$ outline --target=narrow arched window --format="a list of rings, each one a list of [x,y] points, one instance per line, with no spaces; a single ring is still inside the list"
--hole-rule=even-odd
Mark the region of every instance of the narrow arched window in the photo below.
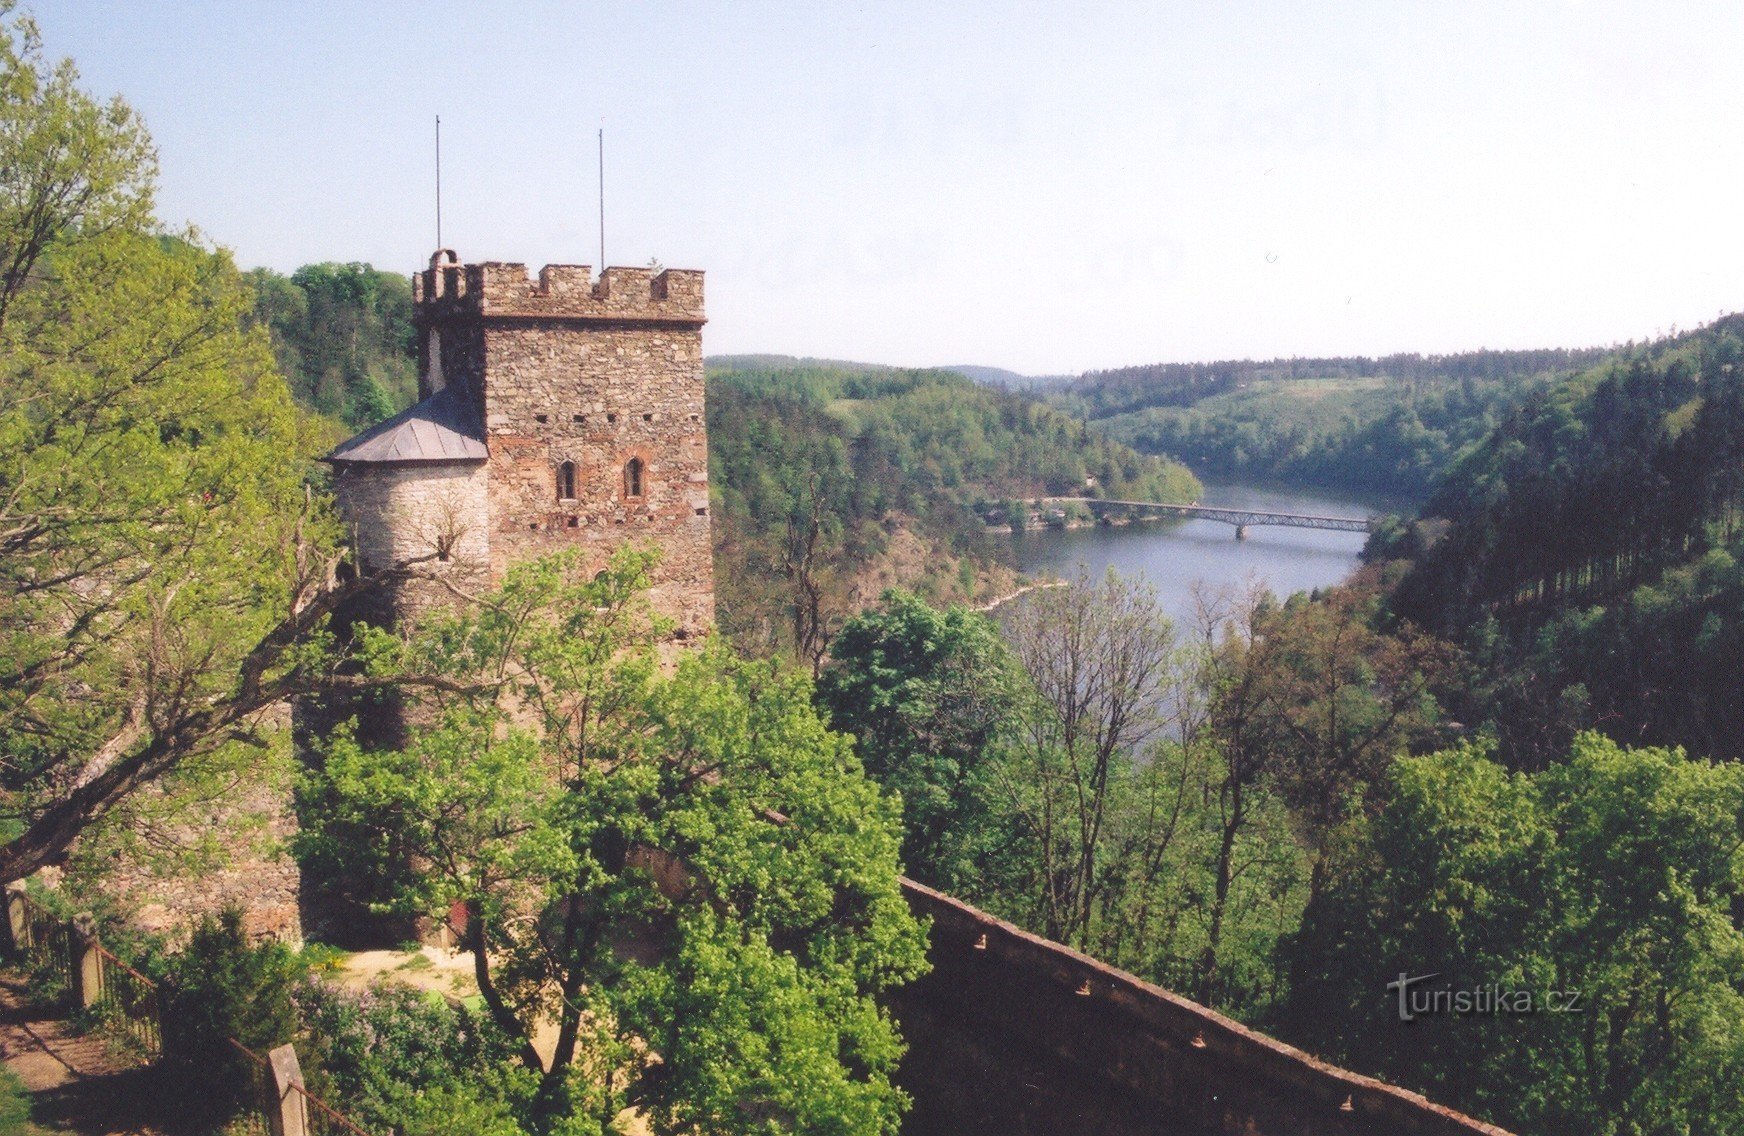
[[[573,500],[576,496],[576,467],[574,461],[565,461],[558,466],[557,473],[557,495],[560,500]]]
[[[638,498],[644,496],[644,465],[641,459],[633,456],[626,464],[624,469],[625,495],[631,498]]]

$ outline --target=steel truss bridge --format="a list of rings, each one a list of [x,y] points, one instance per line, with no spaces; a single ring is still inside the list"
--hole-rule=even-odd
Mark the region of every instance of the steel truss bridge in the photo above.
[[[1121,507],[1147,510],[1169,516],[1210,520],[1229,524],[1235,527],[1237,539],[1245,539],[1248,527],[1263,525],[1366,533],[1372,530],[1374,522],[1372,518],[1337,517],[1279,513],[1240,509],[1081,497],[1050,497],[1038,500],[1038,504],[1074,502],[1096,509],[1100,507]]]

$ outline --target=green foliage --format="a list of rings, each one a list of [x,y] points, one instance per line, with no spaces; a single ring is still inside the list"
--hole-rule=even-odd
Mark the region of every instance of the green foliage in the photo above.
[[[1736,316],[1694,333],[1636,351],[1564,384],[1522,409],[1460,463],[1430,503],[1415,539],[1375,548],[1376,554],[1414,557],[1391,603],[1397,613],[1464,642],[1478,664],[1480,678],[1459,714],[1488,724],[1501,743],[1500,756],[1520,768],[1538,768],[1557,758],[1580,727],[1598,726],[1619,739],[1689,745],[1714,756],[1740,756],[1738,700],[1686,663],[1692,655],[1716,651],[1716,666],[1742,634],[1732,551],[1744,529],[1744,342]]]
[[[0,1136],[41,1136],[45,1130],[31,1123],[31,1101],[27,1090],[20,1078],[8,1068],[0,1067]]]
[[[989,564],[1004,554],[971,506],[1018,496],[1083,493],[1089,477],[1104,495],[1182,502],[1197,497],[1198,484],[1184,468],[1107,441],[1073,419],[1023,396],[987,389],[951,372],[819,367],[767,371],[740,369],[714,372],[709,389],[711,483],[716,487],[717,574],[723,630],[741,647],[762,653],[785,648],[814,663],[846,615],[852,575],[885,550],[896,521],[906,517],[937,551],[935,561],[912,566],[913,587],[951,594],[959,585],[951,571],[963,557]]]
[[[17,878],[45,862],[136,787],[249,731],[265,681],[281,672],[282,646],[263,645],[320,570],[319,546],[335,536],[307,501],[300,455],[310,452],[311,436],[274,371],[264,336],[243,329],[251,298],[226,255],[153,233],[147,210],[154,173],[149,142],[123,103],[100,108],[76,89],[70,65],[46,68],[27,20],[0,29],[0,52],[9,60],[0,97],[0,251],[11,258],[0,337],[0,751],[6,752],[0,876]]]
[[[1733,915],[1744,898],[1744,863],[1738,855],[1738,833],[1744,821],[1744,768],[1689,760],[1676,750],[1626,750],[1590,733],[1579,738],[1564,763],[1535,776],[1510,773],[1471,748],[1399,762],[1387,806],[1349,846],[1309,915],[1295,950],[1295,992],[1288,1021],[1291,1034],[1317,1049],[1530,1133],[1735,1132],[1744,1116],[1735,1088],[1744,1060],[1736,1023],[1744,1007],[1744,937]],[[1440,975],[1433,985],[1528,990],[1539,1000],[1539,1012],[1525,1015],[1432,1015],[1404,1024],[1386,984],[1400,973]],[[1579,1013],[1545,1012],[1543,998],[1550,991],[1581,994]]]
[[[170,960],[165,1014],[165,1051],[187,1074],[207,1084],[204,1095],[230,1095],[222,1104],[238,1105],[251,1082],[245,1058],[229,1043],[233,1038],[263,1057],[272,1049],[292,1040],[297,1026],[290,993],[301,969],[293,952],[275,941],[251,946],[243,929],[241,911],[230,908],[216,917],[207,916],[194,926],[188,945]]]
[[[43,281],[37,270],[42,258],[70,243],[150,228],[157,167],[155,149],[139,116],[118,97],[102,104],[79,88],[77,71],[70,59],[51,64],[43,55],[38,29],[30,16],[16,16],[14,0],[0,4],[0,329],[4,331],[19,292]]]
[[[1091,421],[1100,431],[1145,453],[1170,455],[1199,471],[1225,478],[1276,480],[1422,497],[1449,463],[1558,372],[1597,362],[1603,350],[1484,351],[1448,356],[1395,355],[1382,358],[1299,359],[1159,365],[1090,373],[1050,396],[1049,402]]]
[[[350,993],[314,980],[296,986],[294,999],[301,1029],[298,1041],[300,1060],[315,1092],[338,1104],[367,1131],[444,1136],[448,1133],[476,1132],[496,1136],[519,1136],[524,1130],[516,1117],[529,1107],[537,1078],[508,1064],[513,1052],[504,1037],[486,1020],[437,996],[384,983],[362,993]]]
[[[357,430],[372,425],[411,404],[417,393],[411,287],[406,276],[359,263],[304,265],[287,278],[268,269],[255,269],[246,275],[254,293],[254,320],[270,331],[275,357],[299,403]]]
[[[629,1104],[642,1108],[658,1130],[893,1132],[903,1100],[888,1080],[902,1045],[874,996],[922,970],[924,938],[896,888],[898,817],[861,773],[846,738],[827,732],[810,706],[810,683],[776,667],[739,661],[717,646],[685,656],[669,675],[654,666],[643,599],[649,554],[625,552],[598,576],[584,576],[573,556],[515,566],[500,591],[475,608],[436,618],[411,642],[377,639],[371,666],[452,675],[455,685],[431,703],[431,724],[401,750],[375,753],[341,737],[328,753],[322,775],[341,821],[401,838],[425,857],[396,898],[404,910],[436,914],[462,903],[481,993],[492,1020],[539,1079],[533,1122],[545,1129],[576,1116],[604,1126]],[[556,1059],[547,1067],[530,1046],[538,1022],[556,1026]]]
[[[904,817],[903,861],[921,882],[949,890],[967,888],[975,879],[995,837],[991,767],[1017,701],[1016,668],[992,621],[957,604],[940,612],[909,592],[887,592],[878,607],[851,618],[830,645],[831,660],[818,679],[817,699],[835,728],[853,736],[868,774],[901,799]]]

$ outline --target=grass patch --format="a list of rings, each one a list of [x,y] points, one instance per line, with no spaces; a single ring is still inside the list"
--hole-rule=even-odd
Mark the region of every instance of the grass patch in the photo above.
[[[0,1065],[0,1136],[46,1136],[46,1130],[31,1122],[31,1099],[21,1080],[10,1070]]]

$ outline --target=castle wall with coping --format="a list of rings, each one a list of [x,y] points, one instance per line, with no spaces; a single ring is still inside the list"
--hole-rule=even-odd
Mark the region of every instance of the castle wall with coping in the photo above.
[[[913,912],[931,920],[930,974],[897,994],[893,1007],[910,1047],[897,1080],[915,1098],[904,1136],[985,1136],[1032,1133],[1053,1136],[1205,1136],[1210,1133],[1250,1136],[1509,1136],[1504,1130],[1385,1083],[1335,1067],[1150,983],[1011,925],[925,886],[904,879],[903,890]]]
[[[432,317],[445,318],[465,312],[495,316],[557,316],[571,319],[669,321],[700,325],[703,321],[703,272],[670,268],[657,273],[645,268],[607,267],[594,279],[589,265],[545,265],[534,278],[521,263],[488,262],[466,265],[436,264],[413,277],[414,304]]]

